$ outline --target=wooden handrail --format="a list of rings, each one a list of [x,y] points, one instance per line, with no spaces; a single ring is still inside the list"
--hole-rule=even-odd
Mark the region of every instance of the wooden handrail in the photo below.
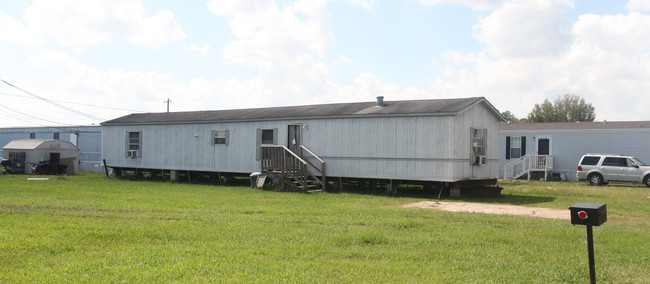
[[[308,160],[294,153],[286,147],[281,145],[261,145],[261,170],[264,172],[273,172],[280,173],[283,179],[288,178],[295,180],[302,186],[305,187],[308,185],[308,175],[319,181],[324,189],[325,181],[325,162],[308,149],[301,145],[301,156],[304,150],[305,151],[321,163],[320,168]],[[321,175],[321,180],[315,175],[310,173],[309,168],[310,166]]]
[[[326,181],[327,183],[326,174],[326,166],[325,161],[315,154],[310,150],[303,145],[300,146],[301,153],[301,157],[303,157],[305,161],[319,173],[320,173],[321,179],[318,179],[316,176],[312,175],[316,179],[322,184],[322,188],[325,189]],[[319,162],[320,162],[320,167],[315,165],[308,160],[310,159],[305,158],[304,152],[306,152]]]
[[[325,163],[324,160],[323,160],[315,154],[310,150],[303,145],[300,146],[301,150],[305,151],[309,154],[313,156],[315,158],[320,162],[323,164]],[[303,156],[305,155],[300,155]]]

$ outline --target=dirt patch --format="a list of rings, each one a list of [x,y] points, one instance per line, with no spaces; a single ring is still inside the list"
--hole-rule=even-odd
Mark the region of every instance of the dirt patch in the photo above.
[[[453,202],[431,201],[422,201],[403,205],[404,208],[416,208],[431,209],[454,212],[466,212],[492,214],[501,214],[527,216],[555,219],[570,219],[570,211],[567,209],[558,209],[518,206],[520,205],[500,204],[468,203],[464,202]]]

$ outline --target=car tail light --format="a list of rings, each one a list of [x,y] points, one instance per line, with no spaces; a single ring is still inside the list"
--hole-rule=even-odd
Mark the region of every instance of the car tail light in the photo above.
[[[579,165],[577,171],[582,171],[582,167],[580,166]]]

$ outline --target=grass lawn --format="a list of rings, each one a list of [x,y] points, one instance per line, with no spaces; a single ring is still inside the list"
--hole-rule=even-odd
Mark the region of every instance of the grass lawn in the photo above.
[[[249,188],[148,181],[109,180],[102,175],[83,173],[65,178],[50,177],[48,181],[28,181],[25,175],[0,176],[0,283],[37,282],[296,282],[428,283],[505,282],[511,283],[589,282],[585,226],[572,226],[567,220],[470,213],[456,213],[399,207],[406,203],[425,200],[413,197],[394,197],[357,193],[318,193],[306,194],[263,191]],[[607,203],[609,221],[594,230],[597,281],[605,283],[650,283],[650,189],[640,186],[615,186],[591,187],[584,183],[564,182],[503,182],[502,198],[466,199],[472,202],[509,203],[535,207],[566,208],[576,202]]]

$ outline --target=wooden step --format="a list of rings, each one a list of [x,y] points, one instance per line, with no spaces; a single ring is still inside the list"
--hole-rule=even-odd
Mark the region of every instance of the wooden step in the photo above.
[[[312,185],[302,186],[297,186],[295,187],[301,189],[310,188],[314,188],[319,187],[319,185],[315,185],[313,183]]]
[[[293,179],[290,181],[295,184],[301,183],[301,180],[297,180]],[[310,184],[314,182],[314,180],[307,180],[306,183]]]

